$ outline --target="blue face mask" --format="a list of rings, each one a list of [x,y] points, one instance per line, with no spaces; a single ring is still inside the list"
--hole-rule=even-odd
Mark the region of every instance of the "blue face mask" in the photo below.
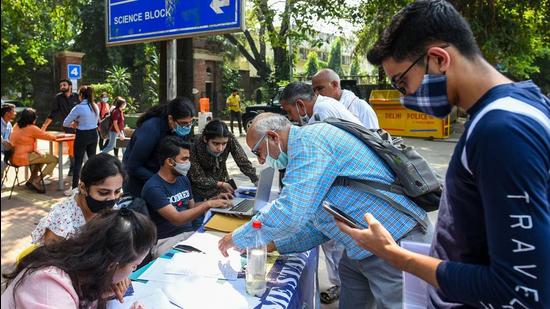
[[[401,97],[401,103],[407,108],[433,116],[440,118],[444,118],[450,114],[452,108],[448,100],[447,92],[447,79],[446,75],[435,75],[425,74],[421,85],[415,93],[407,96]]]
[[[279,155],[277,159],[272,158],[269,154],[269,144],[266,138],[267,148],[267,157],[266,159],[268,166],[278,170],[281,170],[286,168],[288,164],[288,155],[284,152],[282,150],[279,144],[278,146],[280,151]]]
[[[191,129],[191,126],[180,126],[180,125],[176,123],[176,128],[173,129],[173,132],[177,135],[181,137],[185,137],[186,136],[190,133]]]

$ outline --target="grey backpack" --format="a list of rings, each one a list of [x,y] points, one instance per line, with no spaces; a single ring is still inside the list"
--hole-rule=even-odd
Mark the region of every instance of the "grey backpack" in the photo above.
[[[423,224],[422,220],[400,205],[395,202],[379,191],[380,190],[391,192],[407,196],[419,206],[426,211],[433,211],[438,209],[442,191],[442,184],[438,176],[423,157],[411,147],[403,144],[400,139],[392,139],[389,133],[381,129],[375,130],[366,128],[358,124],[345,120],[334,118],[328,118],[323,121],[337,127],[353,135],[374,150],[383,161],[389,166],[396,176],[395,182],[390,185],[374,181],[362,179],[355,179],[339,176],[336,181],[342,184],[353,186],[359,190],[371,193],[385,200],[395,208],[410,215]]]

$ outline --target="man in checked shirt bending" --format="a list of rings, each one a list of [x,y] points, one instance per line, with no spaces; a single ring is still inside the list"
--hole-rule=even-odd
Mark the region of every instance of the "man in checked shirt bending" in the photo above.
[[[361,248],[349,236],[338,229],[333,218],[321,205],[325,199],[359,222],[363,222],[363,214],[368,211],[375,214],[396,240],[409,240],[430,243],[432,233],[430,224],[426,232],[415,219],[395,209],[383,200],[370,194],[358,191],[353,188],[333,184],[338,176],[379,181],[390,183],[394,181],[394,175],[379,156],[361,141],[350,134],[329,124],[321,123],[300,128],[292,125],[286,117],[277,114],[263,113],[255,118],[247,134],[247,144],[258,157],[259,163],[279,167],[283,164],[286,168],[285,185],[278,198],[255,217],[262,222],[262,241],[283,254],[307,251],[333,238],[347,248],[340,262],[340,276],[342,283],[339,308],[369,308],[375,305],[379,308],[400,308],[402,304],[402,276],[401,271]],[[224,256],[230,247],[247,248],[255,242],[251,224],[247,224],[220,240],[219,247]],[[382,192],[422,219],[429,221],[425,212],[406,197],[386,192]]]

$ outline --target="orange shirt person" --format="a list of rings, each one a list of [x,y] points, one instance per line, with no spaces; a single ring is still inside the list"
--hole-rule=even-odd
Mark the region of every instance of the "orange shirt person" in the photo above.
[[[37,139],[42,139],[52,141],[57,137],[43,131],[35,124],[37,118],[36,111],[31,108],[27,108],[20,113],[20,117],[10,137],[10,143],[14,146],[14,151],[10,161],[16,165],[21,166],[34,165],[31,169],[31,175],[25,186],[40,193],[44,193],[45,191],[38,172],[41,170],[43,165],[47,165],[42,171],[42,175],[51,175],[57,164],[57,157],[50,154],[42,154],[37,147]]]

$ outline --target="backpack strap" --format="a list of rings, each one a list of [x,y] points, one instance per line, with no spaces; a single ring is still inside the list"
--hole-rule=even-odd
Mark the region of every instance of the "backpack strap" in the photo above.
[[[425,220],[419,217],[419,216],[406,208],[402,205],[396,202],[384,194],[378,191],[375,187],[376,186],[382,190],[387,190],[384,187],[388,188],[392,186],[378,183],[374,186],[372,186],[375,182],[366,180],[347,178],[349,177],[338,176],[336,179],[334,184],[351,187],[357,190],[362,192],[369,193],[385,201],[391,206],[397,210],[411,217],[421,225],[424,231],[427,231],[429,225],[427,216]]]
[[[467,159],[467,142],[475,127],[484,116],[491,111],[496,110],[502,110],[526,116],[537,122],[545,129],[547,134],[550,136],[550,119],[540,110],[529,104],[511,97],[506,97],[497,100],[489,104],[480,111],[471,122],[471,124],[468,129],[461,158],[461,162],[465,169],[473,176],[473,173],[469,166]]]

